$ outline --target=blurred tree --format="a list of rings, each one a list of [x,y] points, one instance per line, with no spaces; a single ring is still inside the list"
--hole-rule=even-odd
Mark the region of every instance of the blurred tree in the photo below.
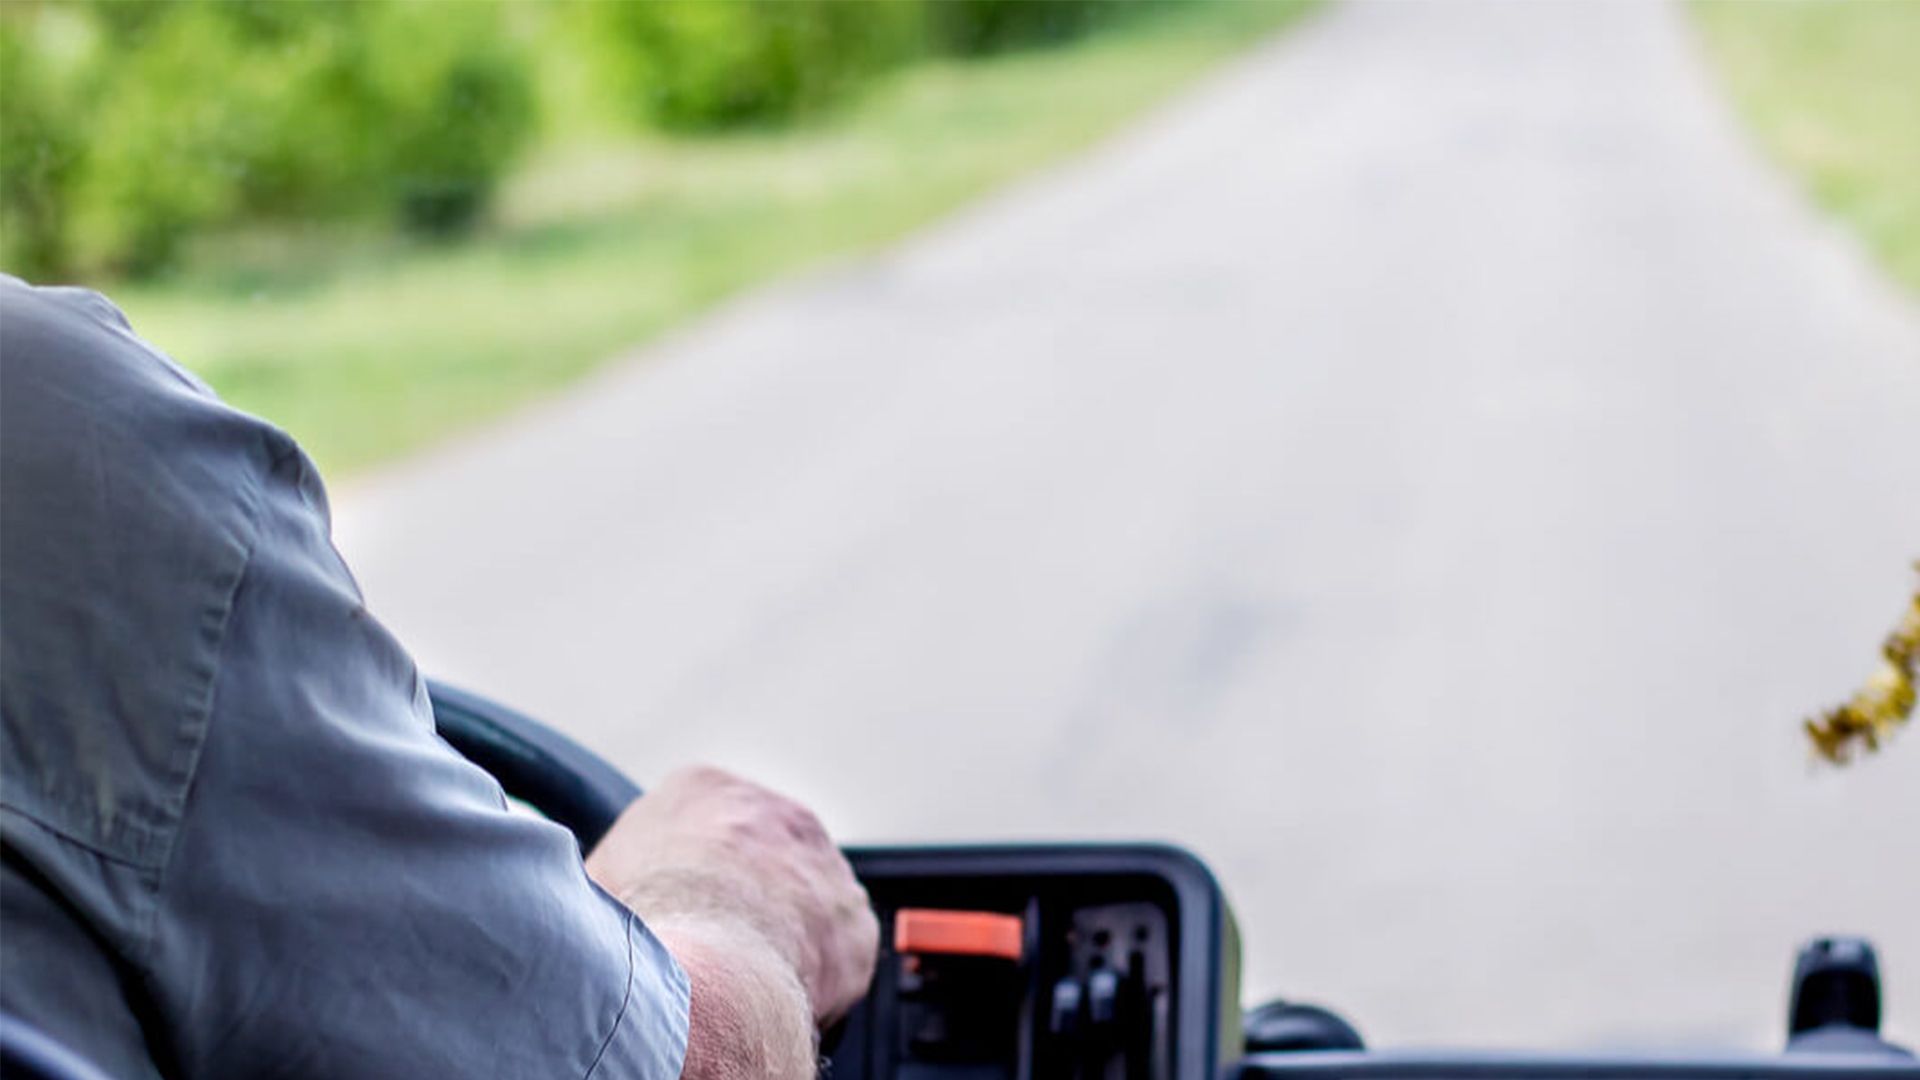
[[[171,261],[182,238],[194,229],[235,216],[251,135],[273,122],[254,107],[249,90],[262,81],[230,19],[214,4],[153,5],[160,13],[135,19],[109,13],[125,12],[126,5],[93,4],[87,10],[109,15],[94,29],[106,38],[92,48],[80,108],[59,120],[84,138],[71,208],[74,254],[80,265],[133,274],[147,273]]]
[[[931,0],[928,6],[928,31],[937,51],[966,56],[987,54],[1014,48],[1057,44],[1082,35],[1103,23],[1150,6],[1152,0]]]
[[[184,240],[200,231],[259,221],[326,220],[384,207],[408,228],[439,235],[469,227],[536,126],[530,67],[500,2],[287,3],[276,0],[10,2],[0,16],[0,125],[5,137],[0,169],[7,260],[28,273],[148,273],[172,262]]]
[[[835,102],[881,71],[919,51],[921,7],[910,0],[875,0],[854,4],[841,0],[657,0],[647,3],[590,4],[587,11],[604,32],[606,58],[616,82],[640,119],[668,130],[693,131],[787,122]]]
[[[473,225],[514,158],[534,134],[536,113],[530,57],[510,33],[501,4],[494,2],[440,4],[415,0],[383,9],[380,29],[370,36],[375,101],[382,137],[375,158],[391,204],[405,227],[434,236],[457,233]]]
[[[473,227],[521,150],[538,134],[540,88],[586,83],[553,78],[557,66],[595,70],[629,117],[675,133],[783,124],[831,107],[892,66],[931,51],[965,55],[1066,40],[1152,0],[661,0],[571,4],[420,0],[0,0],[0,259],[35,276],[147,275],[170,265],[194,236],[266,223],[331,221],[382,214],[412,232],[441,237]],[[534,58],[529,37],[563,56]]]
[[[35,46],[30,25],[0,6],[0,261],[26,272],[65,268],[71,260],[69,228],[71,190],[80,153],[78,133],[64,121],[74,113],[72,81]]]

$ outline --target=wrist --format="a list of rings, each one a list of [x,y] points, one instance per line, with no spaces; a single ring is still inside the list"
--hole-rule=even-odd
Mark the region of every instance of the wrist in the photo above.
[[[803,1080],[817,1073],[817,1044],[809,1002],[793,966],[755,929],[738,921],[682,914],[647,920],[650,927],[688,975],[690,989],[688,1041],[682,1080]]]
[[[661,923],[684,924],[756,936],[764,947],[772,950],[789,970],[795,971],[803,987],[807,986],[813,952],[793,907],[745,880],[742,875],[691,865],[666,865],[649,868],[642,879],[628,882],[601,882],[604,887],[651,926]]]

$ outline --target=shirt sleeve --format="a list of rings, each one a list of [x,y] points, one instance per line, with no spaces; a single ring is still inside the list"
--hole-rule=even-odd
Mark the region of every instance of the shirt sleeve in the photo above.
[[[668,952],[638,919],[588,880],[571,836],[555,825],[509,810],[496,783],[435,736],[422,681],[408,655],[368,612],[329,538],[324,493],[305,458],[287,443],[253,487],[254,541],[224,616],[203,745],[157,896],[147,964],[181,1072],[194,1076],[463,1076],[672,1078],[679,1076],[687,1037],[688,981]]]
[[[687,1032],[687,977],[644,924],[588,880],[571,836],[553,824],[509,811],[497,784],[436,737],[422,682],[409,656],[369,613],[331,542],[324,492],[309,463],[282,431],[219,403],[203,384],[140,340],[107,300],[77,289],[36,289],[0,274],[0,547],[0,910],[8,929],[0,1003],[119,1075],[202,1077],[592,1077],[670,1080],[680,1074]]]

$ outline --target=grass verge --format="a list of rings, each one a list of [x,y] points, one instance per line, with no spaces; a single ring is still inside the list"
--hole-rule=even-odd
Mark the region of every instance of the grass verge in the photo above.
[[[1303,11],[1307,0],[1206,0],[1178,4],[1067,47],[965,62],[928,62],[905,70],[832,118],[795,130],[692,140],[581,142],[551,149],[529,164],[504,195],[496,220],[479,238],[451,249],[414,248],[381,233],[226,238],[194,258],[172,279],[115,294],[143,335],[206,377],[231,402],[288,428],[331,475],[377,463],[489,418],[559,385],[733,293],[806,264],[878,246],[1011,178],[1085,147],[1195,75]]]
[[[1697,0],[1692,6],[1708,53],[1764,148],[1802,181],[1817,202],[1851,224],[1897,280],[1920,292],[1920,2],[1909,0],[1776,0]]]

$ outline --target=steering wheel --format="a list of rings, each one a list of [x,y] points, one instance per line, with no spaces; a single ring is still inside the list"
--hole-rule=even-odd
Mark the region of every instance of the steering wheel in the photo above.
[[[599,755],[529,717],[487,699],[434,680],[426,680],[437,732],[459,753],[494,776],[508,795],[525,803],[573,833],[583,854],[592,850],[623,810],[643,792],[635,783]],[[847,1026],[844,1019],[822,1032],[820,1051],[830,1056]]]
[[[583,853],[591,851],[626,806],[641,794],[641,789],[614,766],[580,744],[524,715],[489,700],[435,680],[426,681],[436,730],[456,751],[494,776],[508,795],[523,802],[573,833]]]

